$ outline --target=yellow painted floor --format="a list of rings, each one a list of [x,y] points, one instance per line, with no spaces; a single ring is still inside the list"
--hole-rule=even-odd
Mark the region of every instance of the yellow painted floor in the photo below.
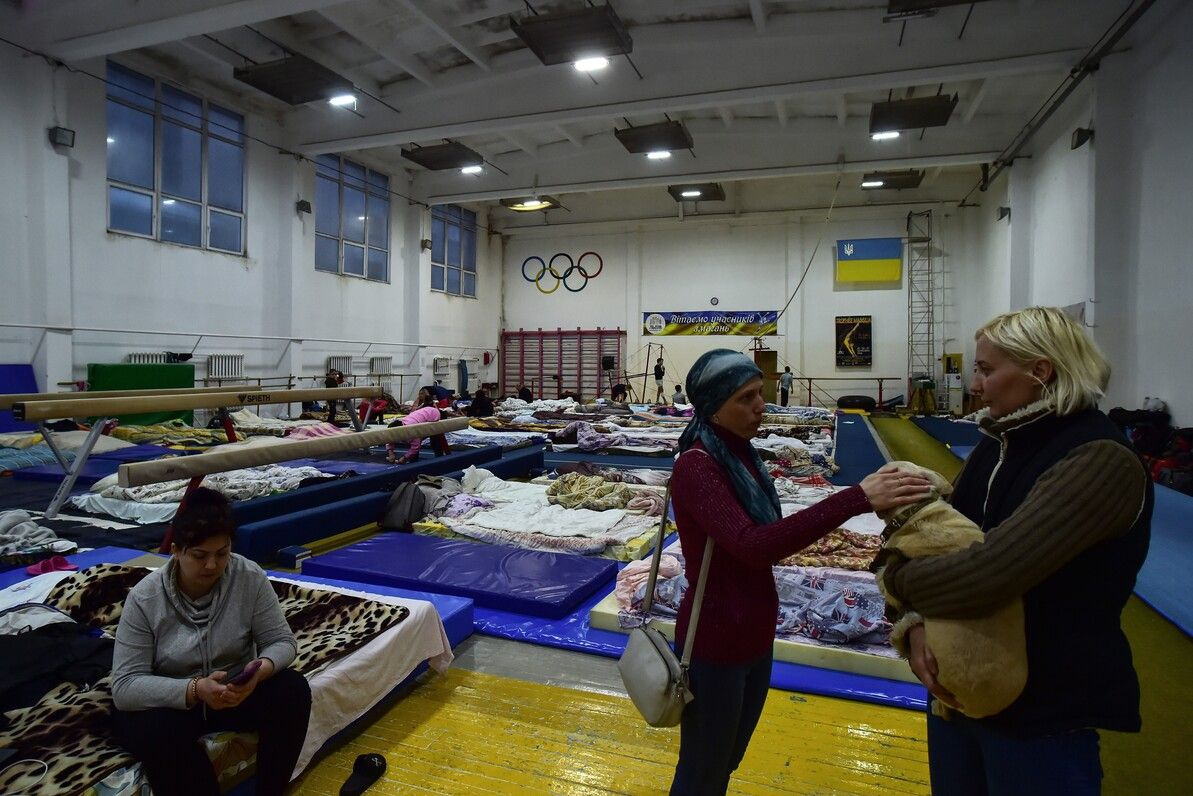
[[[385,755],[389,769],[369,794],[655,794],[667,792],[678,749],[678,730],[648,729],[627,698],[542,684],[453,668],[446,675],[434,676],[395,704],[369,728],[311,768],[298,784],[296,793],[337,795],[358,754],[376,752]],[[771,690],[760,725],[729,792],[741,794],[927,794],[927,757],[921,713],[830,698]]]

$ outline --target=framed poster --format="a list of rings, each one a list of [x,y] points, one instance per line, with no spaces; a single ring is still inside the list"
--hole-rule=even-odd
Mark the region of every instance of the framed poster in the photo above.
[[[872,316],[835,316],[835,355],[837,367],[868,367],[872,365]]]

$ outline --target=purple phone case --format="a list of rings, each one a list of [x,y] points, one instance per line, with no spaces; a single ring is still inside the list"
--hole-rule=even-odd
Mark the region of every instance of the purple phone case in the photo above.
[[[261,661],[258,659],[251,662],[237,675],[227,682],[236,685],[242,685],[248,682],[255,674],[261,665]]]

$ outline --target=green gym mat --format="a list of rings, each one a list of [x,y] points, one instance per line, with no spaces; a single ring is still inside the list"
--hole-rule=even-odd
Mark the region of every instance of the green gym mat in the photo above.
[[[194,365],[189,363],[159,364],[121,364],[89,363],[87,370],[88,391],[181,388],[193,388],[195,384]],[[194,419],[193,411],[173,411],[144,413],[120,416],[118,420],[123,425],[149,425],[179,419],[192,426]]]

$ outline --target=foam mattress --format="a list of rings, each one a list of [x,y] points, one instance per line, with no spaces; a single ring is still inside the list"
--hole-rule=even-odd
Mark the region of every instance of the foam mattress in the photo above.
[[[405,533],[388,533],[303,561],[302,574],[473,598],[475,605],[548,618],[562,618],[599,590],[609,588],[617,570],[616,564],[608,560],[413,535]]]

